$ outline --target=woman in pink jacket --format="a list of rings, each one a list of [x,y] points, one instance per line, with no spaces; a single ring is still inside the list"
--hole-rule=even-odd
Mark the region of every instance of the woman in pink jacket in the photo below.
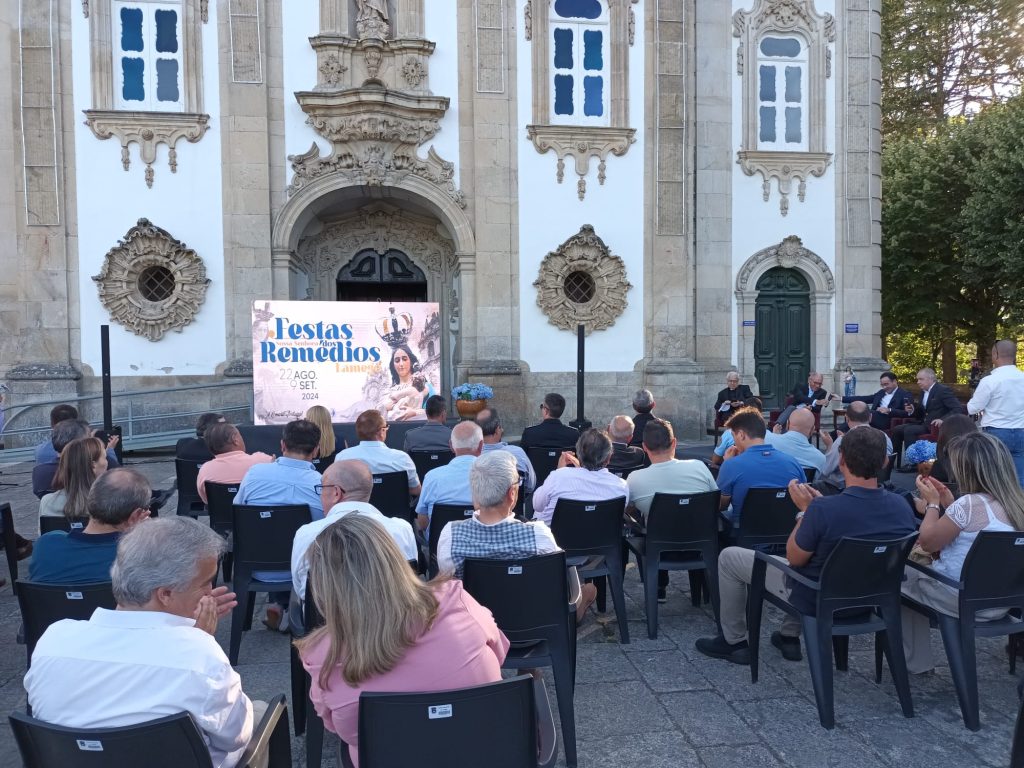
[[[322,531],[308,551],[309,577],[316,605],[326,625],[295,642],[304,665],[312,679],[310,697],[326,728],[349,744],[352,761],[358,766],[358,698],[363,691],[396,692],[442,691],[499,681],[509,642],[497,627],[490,612],[463,590],[461,582],[441,579],[425,584],[413,572],[389,534],[378,523],[363,515],[346,515]]]

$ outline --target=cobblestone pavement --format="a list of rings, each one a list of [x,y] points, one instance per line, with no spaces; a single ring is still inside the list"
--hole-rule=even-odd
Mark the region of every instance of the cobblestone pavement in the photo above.
[[[934,674],[911,678],[916,718],[903,719],[887,670],[880,686],[873,683],[873,655],[868,638],[851,640],[849,671],[835,674],[836,729],[828,732],[819,725],[806,662],[787,663],[768,642],[768,634],[778,625],[778,614],[768,610],[763,629],[760,682],[751,685],[748,668],[705,658],[693,649],[696,638],[715,632],[710,609],[691,607],[685,574],[673,574],[668,603],[660,607],[660,630],[657,640],[647,640],[641,587],[634,567],[627,573],[627,609],[632,643],[620,645],[611,600],[607,616],[589,615],[580,627],[576,711],[580,768],[634,766],[646,768],[821,768],[827,766],[856,768],[1008,765],[1011,736],[1017,710],[1016,678],[1008,674],[1003,638],[978,642],[982,731],[973,734],[964,728],[939,637],[933,632],[934,657],[941,663]],[[239,672],[248,695],[264,699],[289,691],[288,639],[265,629],[257,621],[243,639]],[[14,642],[19,624],[18,607],[8,584],[0,592],[0,712],[24,710],[25,649]],[[0,480],[18,485],[0,488],[0,501],[11,501],[19,531],[34,536],[36,505],[30,491],[30,464],[4,466]],[[169,456],[129,457],[127,463],[144,472],[157,487],[168,487],[173,477],[173,462]],[[0,727],[0,765],[18,765],[12,733]],[[305,766],[304,742],[293,739],[294,766]],[[332,740],[328,737],[324,766],[334,766]],[[217,637],[226,649],[229,622],[223,622]],[[707,445],[686,452],[707,455]]]

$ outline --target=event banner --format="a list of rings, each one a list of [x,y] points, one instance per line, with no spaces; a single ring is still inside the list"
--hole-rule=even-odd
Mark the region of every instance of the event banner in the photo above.
[[[438,304],[417,302],[399,303],[361,302],[255,301],[252,306],[254,411],[256,424],[282,424],[303,417],[309,408],[319,405],[329,410],[333,423],[352,422],[365,410],[377,408],[388,421],[424,420],[424,400],[440,391],[441,334]]]

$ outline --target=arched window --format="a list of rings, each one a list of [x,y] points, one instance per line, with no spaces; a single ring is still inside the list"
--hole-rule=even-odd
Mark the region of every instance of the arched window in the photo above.
[[[606,3],[599,0],[555,0],[551,7],[550,31],[551,35],[552,73],[551,122],[555,124],[609,125],[609,16]]]
[[[767,35],[761,38],[758,51],[758,150],[807,151],[807,112],[805,98],[807,87],[807,63],[806,46],[798,36]]]

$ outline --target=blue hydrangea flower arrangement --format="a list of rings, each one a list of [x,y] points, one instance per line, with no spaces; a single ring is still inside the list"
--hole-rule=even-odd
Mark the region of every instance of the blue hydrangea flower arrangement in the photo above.
[[[917,464],[926,461],[934,460],[936,457],[936,443],[924,440],[920,440],[907,447],[906,452],[906,459],[908,464]]]
[[[465,383],[452,389],[451,393],[453,398],[459,400],[482,400],[494,398],[494,393],[492,388],[482,383]]]

